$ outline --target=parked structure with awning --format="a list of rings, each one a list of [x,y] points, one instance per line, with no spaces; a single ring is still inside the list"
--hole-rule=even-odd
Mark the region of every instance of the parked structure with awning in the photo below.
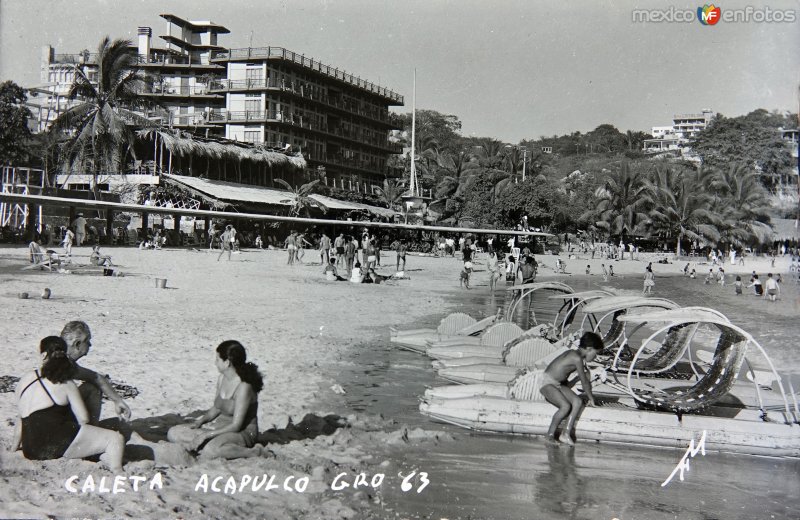
[[[293,194],[285,190],[275,189],[202,178],[177,175],[162,175],[162,180],[187,191],[215,207],[244,205],[249,207],[262,205],[267,206],[290,207],[293,203]],[[381,218],[392,218],[398,213],[392,210],[355,202],[341,200],[317,194],[313,194],[308,197],[327,209],[339,212],[367,212]]]

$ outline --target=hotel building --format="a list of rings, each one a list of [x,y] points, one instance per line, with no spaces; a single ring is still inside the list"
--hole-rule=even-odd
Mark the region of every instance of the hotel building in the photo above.
[[[645,140],[643,149],[644,153],[657,153],[671,151],[684,155],[688,154],[687,144],[690,139],[694,137],[709,124],[714,114],[711,109],[704,109],[700,114],[674,114],[671,126],[652,126],[651,133],[654,138]]]
[[[209,21],[189,21],[170,14],[162,14],[166,27],[162,47],[152,47],[152,28],[138,27],[138,40],[131,50],[145,79],[144,95],[153,99],[163,108],[148,111],[147,116],[171,128],[180,129],[200,137],[216,137],[278,150],[302,153],[308,165],[304,179],[295,177],[296,184],[320,177],[330,186],[370,193],[387,177],[399,175],[387,165],[390,155],[402,153],[402,147],[389,139],[390,132],[398,127],[388,107],[404,105],[401,95],[331,66],[281,47],[229,49],[220,45],[219,37],[230,32],[227,28]],[[87,51],[76,54],[56,54],[49,45],[42,52],[42,81],[50,95],[39,103],[39,129],[43,129],[70,105],[65,97],[74,78],[75,67],[81,67],[91,80],[96,74],[97,56]]]

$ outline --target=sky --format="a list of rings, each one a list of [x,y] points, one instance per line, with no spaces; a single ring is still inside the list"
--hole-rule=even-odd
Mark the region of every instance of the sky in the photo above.
[[[84,49],[94,50],[105,35],[135,39],[138,25],[153,27],[154,46],[163,46],[157,35],[165,34],[166,22],[158,14],[170,13],[189,20],[210,20],[231,30],[219,43],[230,48],[282,46],[369,80],[405,96],[405,106],[392,109],[400,113],[411,112],[414,69],[417,75],[416,106],[458,116],[465,136],[495,137],[509,143],[576,131],[586,132],[607,122],[622,130],[644,130],[670,124],[673,114],[699,112],[705,107],[731,117],[758,109],[798,111],[800,77],[800,2],[783,0],[766,3],[726,2],[718,4],[722,11],[746,8],[794,11],[795,23],[725,23],[705,26],[698,22],[635,23],[632,10],[642,7],[695,12],[700,3],[604,1],[591,2],[544,2],[532,0],[282,0],[122,0],[0,0],[0,81],[12,80],[25,87],[41,85],[39,68],[42,45],[53,45],[58,53],[76,53]]]

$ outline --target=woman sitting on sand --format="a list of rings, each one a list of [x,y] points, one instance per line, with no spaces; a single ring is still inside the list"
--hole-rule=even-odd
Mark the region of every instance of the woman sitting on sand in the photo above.
[[[60,336],[48,336],[40,342],[40,351],[44,356],[44,362],[40,370],[36,370],[22,377],[16,386],[16,397],[20,417],[12,444],[12,450],[22,449],[24,456],[32,460],[45,460],[62,458],[77,459],[100,454],[103,461],[114,471],[122,472],[122,460],[125,442],[119,433],[88,424],[90,417],[76,384],[69,378],[75,368],[67,355],[67,344]]]
[[[257,394],[263,389],[263,378],[256,365],[251,362],[246,362],[246,351],[238,341],[228,340],[221,343],[216,350],[216,367],[221,374],[218,381],[216,394],[213,406],[200,417],[188,425],[178,425],[168,431],[168,440],[179,444],[190,451],[199,451],[201,456],[208,458],[224,458],[229,459],[256,456],[261,455],[262,447],[256,445],[258,433],[257,417],[258,409],[258,401]],[[213,421],[211,428],[200,428],[205,424]]]
[[[97,266],[112,266],[114,265],[111,260],[111,256],[101,254],[99,245],[95,245],[92,252],[90,256],[90,263]]]

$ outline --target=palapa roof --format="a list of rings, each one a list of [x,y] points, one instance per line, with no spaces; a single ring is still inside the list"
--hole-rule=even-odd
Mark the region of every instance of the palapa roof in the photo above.
[[[156,135],[163,140],[165,147],[174,154],[181,156],[194,156],[207,157],[213,159],[224,159],[240,161],[247,160],[264,163],[270,166],[287,167],[298,169],[304,169],[307,164],[302,154],[290,155],[259,147],[225,140],[201,139],[190,137],[159,129],[145,129],[138,132],[139,137],[145,139],[153,139]]]
[[[163,178],[197,193],[207,199],[209,198],[228,203],[240,202],[280,206],[291,206],[293,194],[288,191],[275,188],[269,188],[195,177],[165,174]],[[394,216],[395,212],[387,209],[354,202],[340,200],[317,194],[313,194],[308,197],[329,209],[343,211],[366,211],[382,217]]]
[[[774,231],[774,240],[800,240],[800,226],[797,220],[793,219],[772,219],[772,227]]]

